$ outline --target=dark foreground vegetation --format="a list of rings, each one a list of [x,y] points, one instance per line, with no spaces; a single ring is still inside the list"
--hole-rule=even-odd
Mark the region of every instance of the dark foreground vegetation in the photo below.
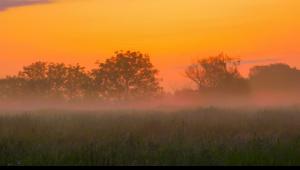
[[[172,112],[162,111],[112,111],[86,112],[54,111],[12,112],[1,112],[0,117],[0,165],[300,165],[300,110],[296,108],[284,109],[263,109],[251,110],[202,108],[204,109],[189,110]]]

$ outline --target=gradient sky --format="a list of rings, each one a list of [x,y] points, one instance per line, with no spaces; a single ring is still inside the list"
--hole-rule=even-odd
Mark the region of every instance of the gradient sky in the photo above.
[[[247,69],[254,64],[267,64],[271,62],[284,62],[300,68],[300,0],[294,0],[52,0],[0,0],[0,77],[9,74],[14,74],[24,66],[37,60],[56,62],[63,62],[71,64],[80,63],[88,68],[94,68],[96,60],[101,61],[113,55],[114,51],[121,50],[138,50],[151,56],[153,62],[161,71],[160,75],[164,80],[164,84],[167,89],[172,89],[191,86],[184,76],[183,71],[186,66],[198,58],[214,55],[224,52],[233,57],[241,57],[244,61],[241,69],[243,74],[247,74]]]

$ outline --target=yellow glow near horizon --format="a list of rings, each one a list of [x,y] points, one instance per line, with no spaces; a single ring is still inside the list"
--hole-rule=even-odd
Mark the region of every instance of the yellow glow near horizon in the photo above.
[[[184,87],[186,82],[182,75],[183,68],[197,58],[224,52],[230,55],[239,56],[246,60],[271,59],[278,59],[283,62],[287,62],[295,66],[300,66],[300,10],[300,0],[167,0],[57,0],[57,2],[46,4],[19,7],[0,12],[0,55],[1,59],[0,66],[0,75],[13,74],[23,66],[37,60],[72,63],[80,62],[89,68],[94,66],[95,60],[102,60],[113,55],[114,50],[137,50],[150,54],[155,65],[159,68],[168,88]]]

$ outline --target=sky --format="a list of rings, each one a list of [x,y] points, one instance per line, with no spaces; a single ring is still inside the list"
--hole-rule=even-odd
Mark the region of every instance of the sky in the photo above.
[[[233,57],[240,57],[243,61],[240,69],[243,75],[247,75],[247,70],[254,65],[262,65],[277,62],[283,62],[295,67],[300,67],[300,0],[294,0],[0,0],[0,77],[10,74],[16,74],[22,67],[35,61],[64,62],[68,64],[80,63],[89,69],[96,67],[95,62],[104,60],[113,55],[115,51],[124,50],[140,51],[151,56],[151,60],[160,71],[160,76],[166,89],[172,90],[191,87],[191,83],[184,77],[184,67],[201,58],[216,55],[223,52]]]

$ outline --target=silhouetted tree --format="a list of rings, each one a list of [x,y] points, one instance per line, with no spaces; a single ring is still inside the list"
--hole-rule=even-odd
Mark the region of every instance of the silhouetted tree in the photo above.
[[[188,67],[185,72],[187,77],[194,82],[195,82],[199,90],[203,93],[221,93],[236,94],[240,94],[244,93],[248,91],[248,85],[247,80],[243,78],[240,74],[238,70],[238,66],[240,65],[240,60],[229,57],[221,53],[220,55],[199,60],[194,64]]]
[[[47,64],[46,62],[42,62],[38,61],[40,62],[36,62],[28,66],[23,67],[23,70],[19,72],[18,78],[26,81],[22,88],[24,93],[26,93],[27,97],[47,97],[50,91],[50,86],[47,80]]]
[[[100,96],[106,99],[117,100],[125,100],[143,98],[150,98],[159,94],[162,89],[160,85],[160,80],[157,78],[158,70],[154,68],[153,64],[150,61],[149,56],[143,54],[139,52],[132,52],[128,51],[126,52],[116,52],[116,56],[106,60],[105,63],[100,63],[98,69],[93,70],[92,74],[94,78],[96,87],[98,90]]]
[[[33,63],[28,66],[23,67],[23,69],[20,73],[19,71],[19,76],[25,79],[30,80],[42,80],[46,79],[47,75],[47,63],[45,62],[39,62],[41,61]]]
[[[26,87],[27,83],[25,79],[17,77],[18,76],[8,76],[5,78],[0,80],[0,98],[4,100],[13,100],[17,98],[19,99],[23,99],[28,96],[24,93],[24,87]]]
[[[49,84],[50,88],[50,94],[51,98],[60,99],[64,98],[65,85],[67,77],[68,72],[68,68],[62,63],[51,63],[48,65],[47,74],[47,80]]]
[[[22,96],[29,98],[57,100],[65,100],[72,101],[81,99],[87,96],[87,93],[92,83],[91,79],[87,73],[85,72],[84,67],[82,67],[78,64],[74,66],[71,65],[67,66],[62,63],[51,63],[49,64],[45,62],[36,62],[24,67],[22,71],[19,72],[18,76],[13,77],[2,80],[3,87],[5,83],[5,88],[1,89],[12,89],[10,91],[15,91],[21,94],[10,95],[17,97],[21,95]]]
[[[64,85],[65,94],[69,101],[70,100],[77,100],[81,99],[85,97],[91,82],[90,79],[90,78],[86,72],[85,73],[85,68],[78,64],[74,66],[70,65],[71,66],[67,67],[67,72],[65,80]]]
[[[297,68],[292,68],[288,65],[287,64],[277,63],[278,64],[274,64],[263,66],[256,66],[250,69],[249,78],[252,89],[257,92],[281,92],[286,93],[288,92],[299,93],[300,87],[300,70],[296,69]]]

